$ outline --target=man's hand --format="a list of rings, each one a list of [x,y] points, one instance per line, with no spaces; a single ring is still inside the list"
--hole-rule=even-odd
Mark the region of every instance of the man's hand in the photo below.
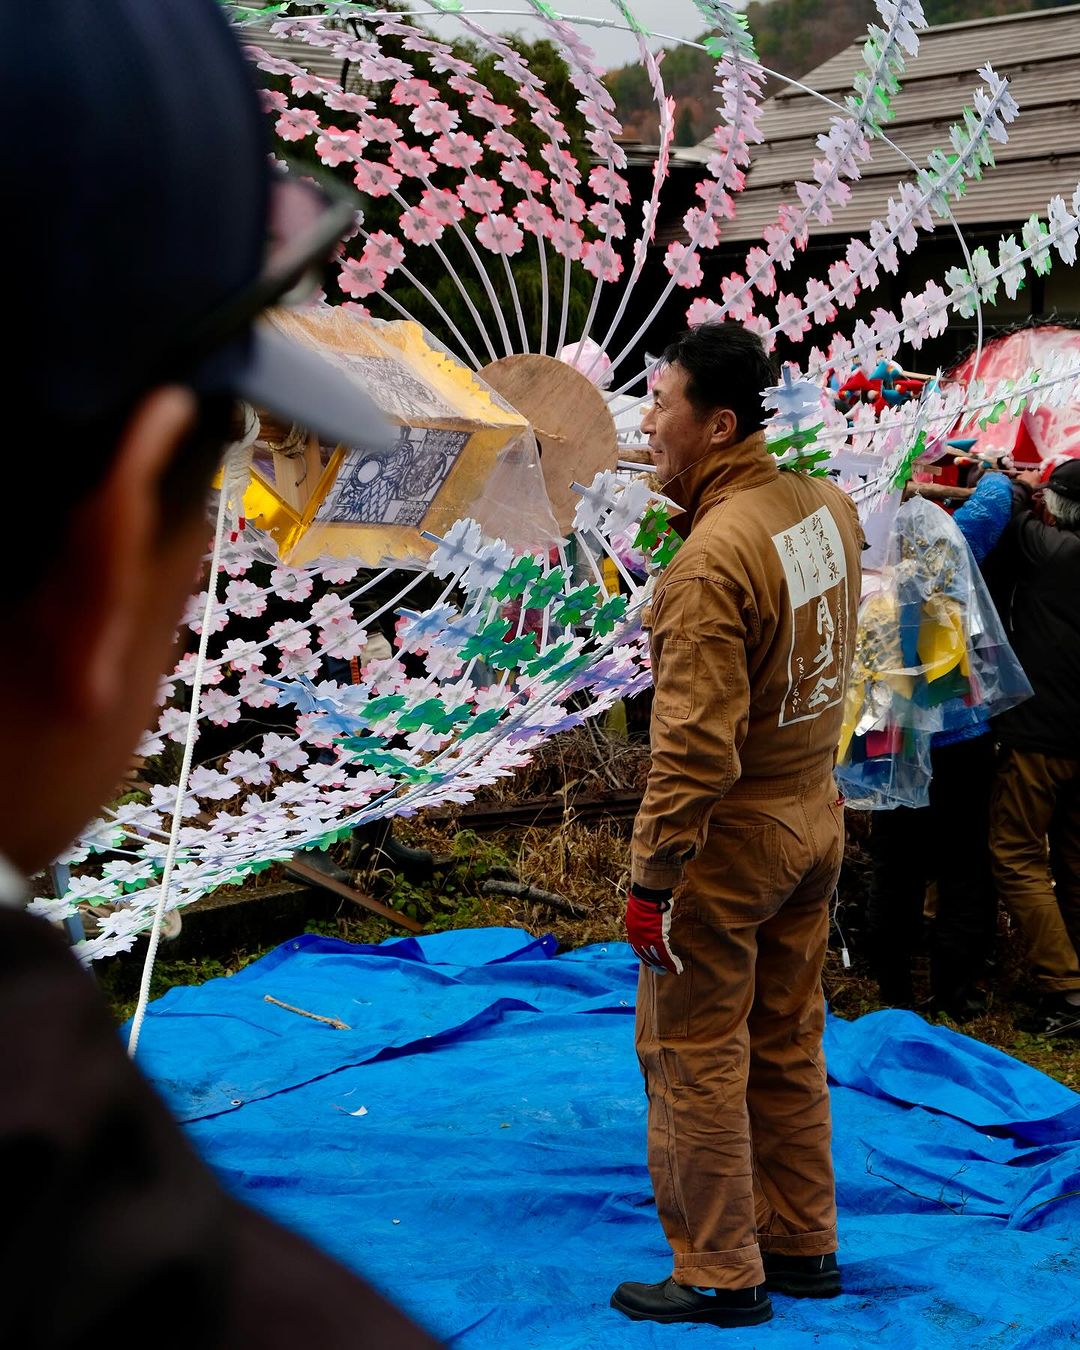
[[[642,964],[659,973],[682,974],[683,964],[670,947],[669,936],[673,903],[671,889],[661,890],[632,885],[627,894],[626,926],[627,940]]]

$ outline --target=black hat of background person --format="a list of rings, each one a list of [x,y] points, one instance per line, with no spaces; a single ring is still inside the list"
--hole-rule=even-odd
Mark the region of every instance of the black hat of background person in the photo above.
[[[35,0],[9,16],[0,48],[0,104],[6,112],[5,166],[1,191],[8,317],[25,326],[4,366],[10,390],[48,421],[74,427],[119,410],[162,377],[236,394],[319,433],[325,440],[353,445],[386,442],[390,431],[361,387],[326,362],[250,319],[220,337],[217,349],[170,365],[178,341],[257,282],[265,263],[272,176],[259,100],[241,48],[215,0]]]
[[[1080,458],[1073,458],[1059,465],[1052,471],[1046,482],[1045,486],[1064,498],[1073,501],[1080,501]]]

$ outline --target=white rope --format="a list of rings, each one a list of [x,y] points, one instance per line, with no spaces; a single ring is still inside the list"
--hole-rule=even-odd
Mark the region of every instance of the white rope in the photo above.
[[[184,814],[184,804],[198,730],[202,685],[220,568],[221,545],[225,532],[231,491],[236,491],[239,478],[238,464],[250,463],[252,447],[259,431],[259,421],[249,408],[243,440],[229,446],[224,459],[212,555],[202,620],[202,627],[192,690],[183,761],[179,777],[166,857],[137,1002],[128,1042],[128,1052],[131,1057],[135,1055],[148,1002],[151,982],[170,890],[170,886]]]

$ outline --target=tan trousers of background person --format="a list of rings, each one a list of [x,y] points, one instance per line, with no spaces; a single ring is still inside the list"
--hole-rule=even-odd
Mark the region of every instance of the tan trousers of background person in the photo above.
[[[1027,944],[1031,974],[1045,990],[1061,993],[1080,989],[1080,760],[1052,757],[1035,752],[1003,748],[999,761],[992,799],[990,825],[993,862],[999,896],[1017,924]]]
[[[681,976],[640,971],[636,1045],[648,1093],[648,1158],[659,1217],[674,1254],[674,1277],[684,1285],[730,1289],[763,1283],[762,1251],[806,1255],[831,1254],[837,1245],[830,1111],[822,1046],[824,1007],[821,982],[832,898],[843,853],[843,819],[834,782],[818,778],[811,784],[800,779],[741,780],[710,818],[707,842],[676,893],[670,941],[685,966]]]

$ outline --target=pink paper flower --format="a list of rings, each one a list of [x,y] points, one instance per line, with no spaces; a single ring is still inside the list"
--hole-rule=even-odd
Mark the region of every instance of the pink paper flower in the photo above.
[[[464,217],[464,208],[455,193],[449,189],[429,188],[422,193],[419,208],[435,219],[441,226],[448,227],[458,222]]]
[[[359,129],[368,140],[389,145],[401,139],[403,134],[396,122],[388,118],[370,116],[365,114],[358,118]]]
[[[689,306],[686,313],[687,324],[692,327],[704,323],[723,321],[727,316],[721,306],[715,302],[704,297],[698,297]]]
[[[373,100],[361,94],[355,93],[349,93],[334,87],[326,94],[325,101],[327,107],[337,111],[343,111],[358,115],[370,112],[375,106]]]
[[[476,237],[479,242],[491,251],[506,256],[512,256],[521,251],[524,243],[524,236],[522,231],[512,218],[504,214],[496,213],[479,222],[476,229]]]
[[[404,260],[404,247],[398,239],[385,231],[377,231],[368,236],[360,262],[382,269],[386,273],[396,270]]]
[[[518,138],[496,126],[486,133],[484,140],[484,145],[494,152],[507,157],[524,155],[525,147]]]
[[[746,279],[739,274],[733,273],[721,279],[721,295],[726,313],[732,320],[742,322],[749,318],[754,313],[754,299],[752,289],[746,286]]]
[[[439,100],[433,100],[417,107],[410,114],[410,120],[418,134],[430,136],[450,134],[458,126],[460,119],[459,114],[445,103]]]
[[[615,205],[609,202],[597,202],[588,210],[588,217],[591,223],[608,238],[621,238],[625,236],[625,224],[622,214]]]
[[[468,112],[475,117],[490,122],[495,128],[505,128],[511,126],[515,120],[513,111],[505,105],[494,102],[489,96],[475,95],[468,104]]]
[[[776,325],[780,332],[793,341],[800,341],[811,326],[809,316],[803,313],[802,301],[796,296],[781,292],[777,298],[777,318]]]
[[[518,202],[513,212],[515,218],[526,230],[535,235],[550,238],[555,228],[555,216],[547,205],[532,200]]]
[[[613,136],[620,134],[622,130],[619,120],[604,109],[600,107],[598,103],[589,99],[585,99],[578,102],[578,108],[592,126]]]
[[[277,133],[284,141],[297,142],[320,130],[317,114],[313,111],[300,108],[286,108],[277,120],[275,127]]]
[[[857,280],[849,264],[843,260],[837,260],[830,265],[829,272],[830,286],[834,289],[837,302],[847,308],[853,307],[860,289]]]
[[[562,219],[557,219],[549,236],[555,250],[569,261],[575,261],[581,258],[584,240],[584,236],[582,230],[572,222]]]
[[[453,54],[450,49],[444,47],[431,55],[431,66],[434,72],[442,74],[449,73],[454,77],[468,77],[473,68],[466,62]]]
[[[338,274],[338,283],[343,292],[355,298],[361,298],[378,292],[385,286],[386,272],[364,260],[345,259]]]
[[[366,56],[359,61],[359,72],[362,79],[379,82],[387,80],[402,81],[408,80],[413,74],[412,68],[402,60],[381,54],[376,56]]]
[[[416,178],[428,177],[434,170],[435,166],[430,155],[421,148],[408,146],[403,142],[398,142],[391,149],[389,162],[395,170],[405,176]]]
[[[582,264],[586,271],[598,279],[607,282],[617,281],[623,272],[623,262],[621,257],[609,243],[602,241],[585,242],[582,251]]]
[[[437,241],[441,238],[445,228],[432,214],[418,207],[411,207],[403,212],[399,221],[402,234],[411,242],[420,245],[427,245]]]
[[[776,290],[776,282],[775,269],[769,257],[764,250],[759,247],[754,247],[747,252],[746,263],[748,276],[752,277],[754,287],[763,295],[767,297],[772,296]]]
[[[700,259],[696,251],[691,249],[688,245],[678,242],[674,242],[669,245],[664,258],[664,266],[674,278],[677,284],[685,288],[692,289],[698,287],[704,279]]]
[[[878,279],[877,261],[873,253],[861,239],[855,238],[850,241],[846,250],[846,259],[861,288],[872,289],[876,286]]]
[[[306,95],[321,95],[333,86],[329,82],[311,74],[305,71],[301,74],[293,77],[289,83],[293,94],[298,97],[302,97]]]
[[[720,243],[720,232],[715,220],[715,215],[698,208],[691,208],[685,214],[683,220],[683,227],[692,240],[696,240],[699,247],[712,248]]]
[[[369,161],[359,161],[353,179],[358,190],[376,198],[386,196],[400,185],[401,175],[388,165]]]
[[[460,169],[469,169],[482,159],[482,150],[480,144],[466,132],[453,132],[437,137],[432,146],[432,153],[438,162],[447,166]]]
[[[766,317],[762,315],[755,315],[744,322],[743,326],[755,334],[761,339],[766,351],[771,352],[775,346],[775,336]]]
[[[260,88],[258,92],[261,105],[265,112],[284,112],[288,106],[285,95],[279,91]]]
[[[607,167],[599,166],[592,170],[589,176],[589,187],[600,198],[609,200],[614,203],[625,205],[630,203],[632,199],[629,187],[625,179]]]
[[[794,258],[794,241],[782,224],[770,224],[763,229],[762,235],[769,247],[769,254],[774,261],[783,268],[789,268]]]
[[[479,213],[490,213],[498,210],[502,204],[503,191],[500,185],[492,180],[476,176],[472,176],[461,184],[459,192],[461,200],[469,210]]]
[[[451,89],[467,98],[480,97],[490,97],[489,91],[485,85],[472,78],[469,74],[463,72],[454,74],[447,82]]]
[[[415,77],[400,80],[394,85],[390,95],[390,102],[395,105],[402,106],[418,106],[436,99],[436,91],[433,85],[427,80]]]
[[[574,186],[580,185],[581,175],[576,161],[572,155],[566,150],[550,144],[545,144],[540,151],[541,156],[556,179],[561,179]]]
[[[585,215],[585,205],[570,186],[564,182],[552,182],[550,190],[550,197],[555,207],[562,216],[574,222],[579,222],[583,220]]]
[[[336,167],[345,162],[356,160],[363,152],[365,142],[357,132],[343,130],[335,126],[324,128],[315,145],[316,153],[321,161],[330,167]]]
[[[526,193],[538,193],[543,191],[548,181],[542,173],[529,167],[523,160],[515,159],[509,159],[501,166],[500,175],[504,181]]]
[[[807,286],[804,303],[815,323],[829,323],[836,317],[837,311],[836,307],[832,302],[829,285],[818,279],[811,279]]]

